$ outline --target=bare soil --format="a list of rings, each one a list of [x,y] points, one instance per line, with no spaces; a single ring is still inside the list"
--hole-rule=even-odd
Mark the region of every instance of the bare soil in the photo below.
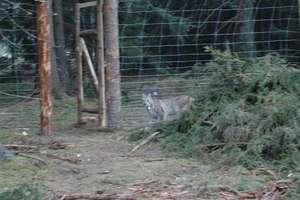
[[[18,134],[13,137],[8,137],[11,133],[4,134],[0,140],[5,144],[21,144],[37,146],[33,152],[25,152],[25,157],[20,154],[11,161],[0,165],[0,189],[13,187],[21,183],[40,182],[47,186],[50,193],[60,197],[71,194],[94,194],[100,191],[108,195],[113,194],[135,200],[199,200],[226,199],[235,200],[245,195],[255,194],[262,189],[283,188],[277,185],[277,179],[272,171],[264,169],[250,171],[240,166],[230,167],[230,165],[223,166],[219,163],[203,162],[206,158],[195,160],[182,158],[175,153],[162,151],[158,144],[152,143],[145,145],[133,154],[129,153],[138,143],[129,143],[127,139],[130,131],[102,132],[89,126],[78,128],[66,125],[57,130],[53,138],[57,143],[49,145],[50,138],[33,135],[27,136]],[[55,149],[49,147],[67,147]],[[274,192],[271,199],[278,194]]]
[[[92,193],[98,191],[105,191],[105,193],[112,194],[126,195],[140,199],[203,199],[203,194],[200,194],[199,184],[201,179],[208,171],[211,167],[202,165],[196,161],[183,159],[170,156],[162,152],[158,146],[154,144],[150,144],[131,155],[130,151],[134,148],[135,144],[131,144],[126,141],[127,133],[121,131],[112,133],[108,133],[71,128],[71,129],[58,134],[56,139],[71,144],[71,148],[60,150],[47,150],[47,153],[58,155],[62,157],[76,158],[81,160],[79,164],[74,164],[58,160],[53,160],[51,166],[51,172],[45,177],[41,177],[49,188],[56,193],[61,194],[86,193]]]

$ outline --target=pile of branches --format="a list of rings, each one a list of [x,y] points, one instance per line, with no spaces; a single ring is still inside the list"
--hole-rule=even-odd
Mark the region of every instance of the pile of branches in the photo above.
[[[281,196],[283,196],[288,193],[288,190],[294,187],[295,187],[293,181],[289,180],[279,180],[277,181],[271,181],[261,188],[256,191],[250,192],[242,192],[234,191],[229,188],[220,188],[221,192],[220,191],[220,195],[222,199],[231,200],[237,200],[235,199],[244,200],[249,200],[253,199],[268,200],[280,199]]]
[[[235,153],[233,157],[241,164],[247,165],[247,167],[257,167],[261,161],[281,161],[288,158],[289,165],[296,167],[300,167],[300,159],[299,155],[300,143],[300,71],[298,67],[289,63],[276,54],[271,54],[260,58],[252,59],[241,59],[236,55],[229,52],[221,52],[216,50],[208,49],[214,56],[213,61],[207,65],[213,68],[210,81],[205,88],[200,91],[194,105],[190,111],[186,113],[179,119],[159,127],[165,137],[165,144],[174,150],[183,150],[190,154],[197,154],[205,152],[213,152],[222,149],[222,152],[228,152]]]

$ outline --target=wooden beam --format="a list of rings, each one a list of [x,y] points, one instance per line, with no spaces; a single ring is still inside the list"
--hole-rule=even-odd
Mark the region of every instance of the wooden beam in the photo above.
[[[51,51],[50,34],[49,11],[49,5],[47,1],[37,1],[37,30],[38,52],[38,65],[40,81],[41,111],[40,117],[41,133],[43,135],[48,135],[52,134],[52,122],[53,112],[52,91],[52,87],[51,64]]]
[[[81,108],[81,112],[83,112],[93,114],[98,114],[99,112],[97,108],[93,108],[83,107]]]
[[[88,68],[90,72],[92,79],[93,83],[97,93],[99,93],[99,84],[98,80],[94,66],[92,62],[92,60],[88,51],[88,49],[84,39],[82,38],[80,38],[80,42],[82,50],[83,50],[83,54],[87,62],[88,66]]]
[[[80,32],[80,35],[81,37],[86,36],[97,36],[97,30],[93,29],[88,29],[90,30],[85,30]]]
[[[76,56],[77,74],[77,103],[78,123],[81,123],[82,121],[82,113],[81,113],[83,101],[84,101],[83,79],[82,60],[82,51],[80,43],[80,9],[79,4],[76,4],[75,13],[76,32]]]
[[[83,8],[92,7],[97,5],[97,1],[92,1],[90,2],[78,3],[79,9]]]

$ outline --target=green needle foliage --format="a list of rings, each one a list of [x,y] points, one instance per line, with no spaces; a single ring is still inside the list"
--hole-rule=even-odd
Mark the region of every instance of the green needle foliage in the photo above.
[[[265,161],[278,162],[286,162],[290,167],[300,169],[300,158],[299,154],[300,144],[300,70],[295,66],[286,62],[277,55],[268,55],[261,58],[246,60],[239,57],[228,52],[222,52],[208,48],[207,51],[213,52],[214,60],[206,66],[211,67],[211,81],[204,89],[200,91],[195,103],[190,111],[186,113],[179,119],[159,127],[165,135],[165,146],[174,150],[180,150],[191,156],[200,156],[204,152],[221,152],[221,155],[228,155],[233,159],[225,159],[227,162],[241,164],[251,168],[261,166]]]

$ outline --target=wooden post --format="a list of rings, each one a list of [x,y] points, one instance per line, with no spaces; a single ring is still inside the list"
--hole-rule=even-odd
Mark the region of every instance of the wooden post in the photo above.
[[[83,82],[82,60],[82,50],[80,42],[80,4],[78,3],[76,3],[75,11],[76,31],[76,55],[77,75],[77,106],[78,118],[78,122],[79,124],[82,123],[82,108],[84,99]]]
[[[300,0],[298,0],[298,14],[299,26],[300,28]]]
[[[53,107],[51,91],[52,90],[51,83],[51,54],[50,35],[49,12],[49,6],[48,1],[42,0],[37,0],[37,25],[38,59],[38,65],[40,81],[40,86],[41,108],[40,122],[41,124],[41,134],[48,135],[52,134],[52,125]]]
[[[106,74],[105,70],[104,45],[103,14],[103,0],[98,0],[97,3],[97,63],[98,81],[100,85],[99,96],[98,95],[99,102],[98,100],[99,124],[100,126],[105,127],[107,126],[107,116],[106,95],[106,87],[105,78]]]
[[[107,109],[108,127],[115,128],[119,128],[121,125],[121,101],[120,78],[120,67],[119,54],[120,56],[119,49],[119,32],[118,9],[118,0],[104,0],[104,28],[105,50],[106,72],[106,95]]]

